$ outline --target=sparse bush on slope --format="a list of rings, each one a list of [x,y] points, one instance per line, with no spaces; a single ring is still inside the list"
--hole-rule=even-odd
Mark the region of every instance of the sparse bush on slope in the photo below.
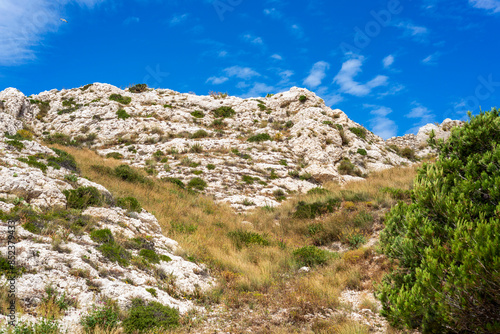
[[[424,164],[417,175],[410,204],[400,203],[391,210],[386,219],[386,227],[381,236],[381,244],[383,252],[398,264],[398,268],[386,276],[379,290],[379,296],[383,305],[383,312],[393,324],[403,325],[409,328],[419,328],[425,333],[491,333],[500,331],[500,282],[499,278],[500,266],[500,117],[497,109],[473,117],[461,128],[455,128],[445,144],[441,139],[437,144],[432,137],[429,142],[438,149],[439,159],[433,164]]]

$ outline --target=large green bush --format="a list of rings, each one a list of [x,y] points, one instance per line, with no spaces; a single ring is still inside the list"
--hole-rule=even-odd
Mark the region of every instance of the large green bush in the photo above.
[[[379,289],[379,296],[383,305],[383,312],[394,325],[403,325],[409,328],[419,328],[425,333],[500,333],[500,178],[500,117],[497,109],[473,117],[461,128],[455,128],[447,142],[435,142],[431,135],[430,144],[437,147],[439,155],[435,163],[424,164],[417,174],[410,204],[401,203],[392,209],[386,219],[386,227],[381,236],[381,246],[384,253],[397,264],[397,268],[385,277]]]

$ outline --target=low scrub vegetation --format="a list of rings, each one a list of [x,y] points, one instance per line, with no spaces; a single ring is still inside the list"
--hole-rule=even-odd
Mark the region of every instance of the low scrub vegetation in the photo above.
[[[122,104],[126,105],[130,103],[132,99],[129,97],[123,96],[119,94],[112,94],[111,96],[110,94],[109,100],[115,101],[121,104]]]

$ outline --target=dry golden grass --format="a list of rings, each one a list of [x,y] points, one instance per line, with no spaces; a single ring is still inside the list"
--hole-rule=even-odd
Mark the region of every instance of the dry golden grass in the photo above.
[[[383,210],[398,202],[389,195],[379,190],[384,187],[411,189],[416,168],[395,168],[372,174],[363,182],[350,183],[342,187],[331,182],[324,187],[331,193],[302,195],[290,198],[278,208],[259,208],[246,215],[236,215],[228,205],[215,204],[211,198],[180,189],[174,184],[156,181],[151,185],[129,182],[97,172],[91,166],[96,165],[114,168],[124,162],[113,159],[106,159],[87,149],[79,149],[53,145],[75,156],[81,170],[81,174],[104,186],[116,197],[132,196],[138,199],[142,206],[157,217],[165,235],[178,241],[183,250],[179,255],[208,264],[212,271],[219,279],[220,283],[216,289],[197,299],[201,303],[225,303],[230,310],[256,305],[270,310],[285,307],[300,309],[290,321],[305,321],[302,316],[328,308],[336,308],[342,290],[346,288],[360,289],[371,285],[365,283],[372,279],[379,280],[387,267],[384,263],[373,261],[373,251],[364,249],[350,251],[343,256],[329,261],[325,266],[316,268],[306,274],[297,274],[298,266],[292,255],[293,249],[313,244],[326,244],[335,240],[345,241],[343,237],[357,228],[367,234],[371,233],[375,223],[380,223]],[[342,207],[334,213],[318,217],[314,220],[293,218],[292,215],[299,201],[311,202],[322,201],[335,196],[343,200]],[[237,247],[227,233],[238,230],[257,232],[269,240],[270,246]],[[314,331],[318,333],[367,333],[367,328],[344,320],[333,327],[335,331]],[[321,232],[311,234],[311,224],[321,224]],[[273,332],[291,332],[286,325],[282,330],[277,326]],[[371,215],[371,219],[359,220],[367,214]],[[241,224],[243,220],[249,221],[253,225]]]

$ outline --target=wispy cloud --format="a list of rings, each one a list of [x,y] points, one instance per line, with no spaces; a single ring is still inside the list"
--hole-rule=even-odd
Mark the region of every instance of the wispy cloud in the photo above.
[[[426,42],[427,40],[428,35],[430,31],[427,27],[415,25],[415,24],[409,21],[404,21],[396,24],[395,26],[404,30],[404,32],[403,36],[409,37],[418,42]]]
[[[296,38],[301,39],[305,38],[305,34],[303,29],[300,25],[296,24],[291,24],[290,26],[290,30],[291,32]]]
[[[326,71],[330,68],[330,64],[324,61],[319,61],[314,64],[310,72],[309,76],[305,79],[304,78],[303,84],[307,87],[311,88],[315,88],[321,85],[322,81],[325,77],[326,75]]]
[[[270,86],[264,83],[256,82],[258,83],[254,83],[252,87],[246,94],[242,95],[243,98],[256,97],[262,96],[272,92],[276,92],[276,88],[274,86]]]
[[[62,23],[59,19],[64,11],[64,7],[72,3],[87,8],[92,8],[105,0],[88,0],[62,1],[38,0],[39,1],[25,0],[5,0],[0,2],[0,65],[8,66],[20,64],[36,58],[36,47],[42,44],[44,37],[48,34],[56,32]]]
[[[280,11],[275,8],[267,8],[263,10],[264,14],[270,17],[275,19],[279,19],[283,17],[283,15]]]
[[[223,83],[229,80],[229,78],[225,77],[220,77],[212,76],[206,80],[206,83],[210,83],[216,85],[222,84]]]
[[[363,108],[371,109],[370,114],[375,116],[369,121],[372,132],[381,137],[385,140],[386,139],[396,136],[398,127],[395,122],[387,117],[387,116],[394,111],[390,108],[383,106],[365,104]]]
[[[339,84],[341,92],[360,97],[370,94],[373,89],[378,87],[388,85],[388,76],[378,75],[376,77],[364,84],[362,84],[354,80],[355,76],[362,72],[361,66],[363,65],[364,57],[357,57],[348,60],[342,64],[342,66],[339,72],[335,77],[333,82]]]
[[[422,58],[422,63],[426,65],[437,65],[437,61],[441,54],[440,52],[436,52],[428,56],[423,59]]]
[[[404,116],[410,118],[417,119],[417,122],[414,123],[412,128],[407,131],[407,133],[417,133],[420,127],[433,122],[435,118],[435,116],[431,110],[426,107],[415,101],[411,104],[415,105],[409,113]]]
[[[500,11],[500,0],[469,0],[469,4],[474,7],[480,9],[484,9],[489,11],[493,13],[499,13]]]
[[[260,76],[260,74],[252,69],[248,67],[234,66],[224,69],[225,74],[230,77],[235,77],[246,80],[251,79],[251,78]]]
[[[390,55],[386,56],[383,60],[383,64],[384,68],[388,68],[394,63],[395,59],[393,55]]]
[[[171,26],[175,26],[180,24],[184,22],[188,19],[189,15],[188,13],[183,13],[185,14],[177,14],[173,15],[171,19],[169,21],[169,25]]]
[[[284,58],[280,55],[278,54],[274,54],[270,56],[272,57],[271,58],[275,59],[276,60],[281,60]]]
[[[126,18],[123,22],[124,25],[128,25],[134,23],[139,23],[140,21],[141,20],[137,17],[130,17]]]
[[[245,34],[241,36],[243,40],[248,42],[252,44],[261,46],[264,45],[263,39],[261,37],[250,34]]]

